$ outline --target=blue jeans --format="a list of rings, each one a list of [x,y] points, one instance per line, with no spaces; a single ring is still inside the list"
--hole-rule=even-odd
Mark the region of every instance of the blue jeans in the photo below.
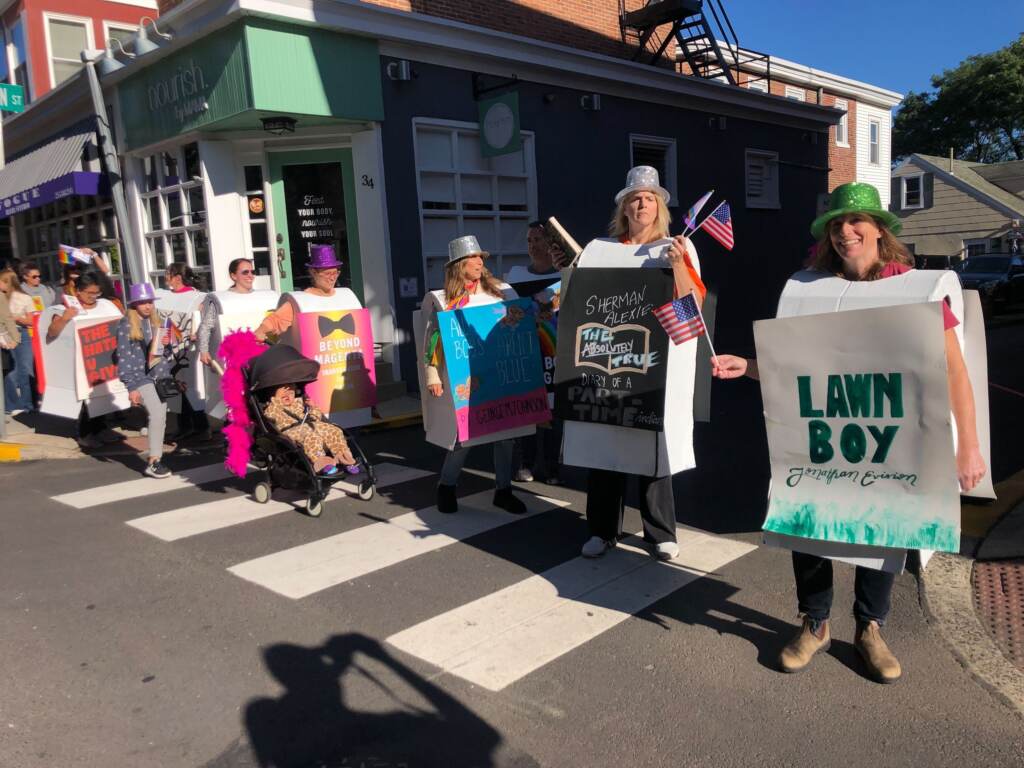
[[[8,412],[15,410],[33,410],[33,395],[31,385],[31,381],[34,371],[34,362],[32,344],[29,329],[20,325],[21,336],[19,343],[12,351],[14,367],[5,378],[4,382],[5,406]]]
[[[493,456],[495,472],[495,484],[497,489],[508,489],[511,485],[513,449],[513,440],[501,440],[493,443]],[[440,476],[440,484],[451,486],[456,485],[459,475],[472,448],[466,447],[451,449],[446,455]]]

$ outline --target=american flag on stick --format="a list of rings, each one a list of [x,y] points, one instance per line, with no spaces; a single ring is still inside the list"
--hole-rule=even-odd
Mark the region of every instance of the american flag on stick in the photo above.
[[[706,231],[724,247],[731,251],[734,245],[734,238],[730,205],[724,200],[709,216],[702,221],[699,227]]]
[[[706,329],[700,309],[697,304],[694,294],[692,293],[674,300],[654,310],[655,315],[676,346],[706,333]]]

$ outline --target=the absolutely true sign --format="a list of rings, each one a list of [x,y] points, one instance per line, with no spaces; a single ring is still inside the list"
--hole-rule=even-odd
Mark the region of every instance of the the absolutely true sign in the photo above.
[[[117,347],[117,327],[120,321],[116,319],[77,329],[81,359],[84,367],[87,389],[78,393],[81,399],[85,399],[90,389],[98,384],[116,379],[118,375],[115,354]]]
[[[563,282],[560,310],[555,385],[555,415],[566,420],[605,424],[657,431],[663,431],[668,337],[652,311],[672,299],[672,282],[668,274],[658,269],[599,268],[574,270],[570,279]]]
[[[445,367],[455,410],[458,440],[462,442],[497,432],[545,422],[551,419],[542,372],[534,304],[529,298],[508,301],[437,313],[437,320],[443,347]]]
[[[878,547],[959,551],[960,509],[951,424],[941,311],[937,302],[759,321],[754,328],[772,471],[772,484],[764,530],[788,536]]]
[[[373,337],[369,312],[365,309],[298,313],[295,320],[300,340],[300,352],[305,356],[316,360],[321,366],[317,380],[306,387],[307,396],[326,414],[374,406],[377,402]]]

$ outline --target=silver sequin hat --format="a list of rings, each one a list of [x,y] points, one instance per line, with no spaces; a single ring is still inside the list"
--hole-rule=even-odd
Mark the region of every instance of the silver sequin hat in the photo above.
[[[482,250],[476,237],[472,235],[467,235],[456,238],[449,242],[448,247],[448,264],[452,263],[468,257],[478,255],[484,258],[490,256],[487,252]]]
[[[642,165],[630,169],[627,175],[625,187],[616,194],[615,199],[616,204],[620,203],[627,196],[638,191],[651,191],[659,195],[667,205],[671,199],[668,191],[660,185],[660,178],[657,168]]]

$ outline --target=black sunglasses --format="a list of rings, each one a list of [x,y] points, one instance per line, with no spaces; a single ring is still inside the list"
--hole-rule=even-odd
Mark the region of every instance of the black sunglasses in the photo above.
[[[247,276],[249,275],[253,275],[255,274],[254,270],[240,270],[236,273],[238,274]]]

